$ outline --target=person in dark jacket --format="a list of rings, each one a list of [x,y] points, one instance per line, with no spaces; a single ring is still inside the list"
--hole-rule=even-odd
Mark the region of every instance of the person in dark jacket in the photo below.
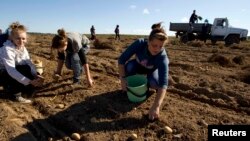
[[[115,38],[116,41],[117,39],[120,40],[120,34],[118,33],[120,33],[119,29],[119,25],[117,25],[115,29],[115,35],[116,33]]]
[[[95,27],[92,25],[90,30],[91,34],[91,38],[89,39],[94,40],[96,39],[95,31]]]
[[[191,16],[190,15],[189,23],[192,24],[193,24],[198,21],[198,15],[196,15],[196,10],[193,10],[193,12]]]

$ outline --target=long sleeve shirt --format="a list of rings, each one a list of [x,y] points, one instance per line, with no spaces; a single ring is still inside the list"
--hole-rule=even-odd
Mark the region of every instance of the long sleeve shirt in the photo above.
[[[168,82],[168,66],[169,62],[167,54],[164,48],[162,48],[161,52],[156,55],[151,55],[149,51],[148,50],[148,41],[142,38],[140,39],[139,39],[133,43],[123,52],[118,61],[119,64],[125,65],[126,62],[134,55],[136,56],[136,60],[140,65],[149,70],[149,72],[153,72],[154,70],[158,69],[159,79],[159,86],[163,88],[167,88]]]
[[[191,23],[195,23],[196,20],[197,22],[198,16],[194,13],[193,13],[190,18],[189,21]]]
[[[4,46],[0,48],[0,70],[6,70],[10,76],[19,82],[25,85],[27,85],[29,84],[31,80],[23,75],[19,72],[16,70],[16,66],[19,65],[29,65],[31,69],[31,73],[35,76],[37,75],[36,72],[37,74],[35,67],[32,63],[30,59],[30,57],[26,48],[27,47],[22,47],[19,49],[17,49],[15,45],[9,40],[7,40],[4,44]]]
[[[90,47],[90,42],[88,38],[84,35],[79,33],[73,32],[68,32],[67,34],[68,40],[68,42],[66,52],[69,53],[79,53],[79,51],[83,48],[83,50],[88,50]],[[66,60],[65,59],[66,56],[64,52],[58,52],[58,59],[62,60]],[[78,57],[80,57],[83,64],[87,63],[85,54],[83,53],[82,55],[80,52],[81,56]]]

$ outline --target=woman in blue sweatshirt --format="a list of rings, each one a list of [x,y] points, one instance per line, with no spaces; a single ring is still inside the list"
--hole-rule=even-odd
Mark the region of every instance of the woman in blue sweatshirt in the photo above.
[[[144,39],[138,39],[133,43],[123,52],[119,58],[118,62],[119,66],[119,75],[120,77],[122,90],[127,91],[127,84],[124,78],[131,75],[138,74],[146,74],[150,87],[157,90],[157,95],[154,102],[149,111],[149,119],[153,120],[159,118],[160,107],[165,96],[168,83],[168,66],[169,62],[167,54],[165,50],[164,46],[167,42],[168,38],[166,33],[164,29],[159,25],[157,26],[152,26],[152,30],[149,36],[148,40]],[[135,59],[129,60],[134,54],[136,57]]]

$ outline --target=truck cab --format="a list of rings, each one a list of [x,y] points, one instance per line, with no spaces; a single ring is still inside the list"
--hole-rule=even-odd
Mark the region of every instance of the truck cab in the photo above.
[[[211,28],[211,34],[210,32],[211,37],[210,37],[213,44],[215,44],[217,40],[218,41],[225,41],[225,44],[228,45],[235,43],[237,43],[238,45],[239,42],[247,39],[248,30],[247,29],[237,28],[229,26],[229,22],[227,18],[215,18],[214,22]]]

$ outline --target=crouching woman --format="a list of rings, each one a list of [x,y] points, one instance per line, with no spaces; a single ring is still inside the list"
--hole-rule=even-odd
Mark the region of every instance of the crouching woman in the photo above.
[[[164,29],[163,29],[160,24],[156,26],[152,26],[152,30],[150,34],[148,39],[138,39],[133,43],[123,52],[119,58],[118,62],[119,74],[121,82],[121,86],[122,90],[127,91],[127,83],[125,77],[132,75],[138,74],[142,74],[147,75],[148,82],[151,88],[156,89],[157,93],[155,100],[149,111],[149,118],[152,120],[159,118],[160,111],[160,107],[162,103],[165,96],[168,83],[168,66],[169,62],[168,57],[166,51],[164,47],[168,39]],[[136,59],[129,60],[135,54]]]
[[[4,46],[0,48],[0,84],[4,87],[5,91],[13,97],[17,101],[23,103],[31,103],[32,101],[23,97],[22,96],[23,93],[30,94],[34,93],[35,87],[41,86],[43,82],[43,78],[39,75],[37,74],[35,66],[31,62],[29,54],[25,46],[25,44],[27,41],[27,30],[25,26],[17,22],[13,22],[9,27],[11,31],[9,36],[9,40],[8,40],[3,44]]]

